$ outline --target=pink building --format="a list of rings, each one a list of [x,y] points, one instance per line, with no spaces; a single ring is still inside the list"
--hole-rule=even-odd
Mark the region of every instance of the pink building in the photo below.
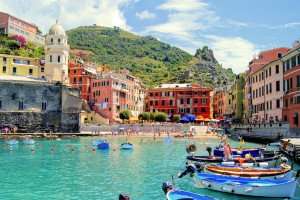
[[[250,62],[248,80],[248,88],[247,89],[250,95],[247,97],[250,97],[252,115],[251,120],[254,122],[267,122],[282,121],[283,93],[283,72],[282,63],[280,59],[288,50],[288,48],[278,48],[276,49],[269,50],[260,53],[258,57]]]
[[[144,90],[143,86],[140,81],[140,80],[129,74],[128,71],[125,70],[119,73],[113,72],[108,72],[100,74],[94,79],[92,81],[92,94],[94,101],[94,109],[104,117],[109,119],[110,122],[119,121],[119,113],[124,110],[128,110],[132,112],[133,117],[137,117],[144,109]]]

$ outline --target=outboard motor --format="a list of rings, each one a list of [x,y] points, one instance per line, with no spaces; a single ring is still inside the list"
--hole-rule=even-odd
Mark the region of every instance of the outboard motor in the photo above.
[[[207,147],[206,150],[208,153],[209,157],[213,156],[212,155],[212,148],[211,147]]]
[[[186,166],[186,170],[179,174],[178,177],[179,178],[181,178],[187,175],[188,174],[192,175],[191,176],[197,171],[197,167],[193,164],[190,164]]]
[[[295,177],[298,178],[300,177],[300,170],[298,170]]]
[[[130,197],[129,196],[124,194],[120,194],[119,196],[119,200],[130,200]]]
[[[169,182],[164,182],[162,185],[162,189],[165,194],[167,194],[171,189],[172,191],[173,187],[171,183]]]

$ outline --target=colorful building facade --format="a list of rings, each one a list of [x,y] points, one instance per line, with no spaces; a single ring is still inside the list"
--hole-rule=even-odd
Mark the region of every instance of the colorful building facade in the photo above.
[[[249,70],[248,74],[246,87],[245,89],[247,92],[249,115],[249,121],[256,123],[261,123],[270,122],[281,121],[282,100],[283,96],[282,86],[283,82],[282,67],[280,59],[289,49],[287,48],[277,48],[275,49],[268,50],[260,53],[257,58],[253,59],[249,64]]]
[[[197,116],[201,116],[204,118],[210,118],[210,95],[211,89],[201,86],[197,84],[163,84],[158,87],[151,89],[147,91],[145,103],[146,105],[146,111],[151,112],[164,112],[169,115],[173,115],[177,114],[181,115],[188,114],[193,114]]]
[[[299,128],[300,123],[299,119],[300,109],[300,57],[300,43],[295,43],[293,48],[287,53],[282,57],[283,66],[284,92],[283,103],[284,101],[283,112],[283,120],[289,122],[291,128]]]
[[[82,61],[80,59],[76,59],[69,62],[69,82],[71,86],[80,89],[80,94],[81,98],[89,102],[93,99],[92,92],[92,80],[96,78],[97,72],[96,74],[96,69],[87,65]]]
[[[140,113],[144,111],[144,87],[140,80],[133,76],[129,74],[128,70],[124,70],[119,72],[105,72],[98,74],[96,78],[91,80],[92,88],[91,93],[94,107],[93,108],[103,116],[108,119],[112,122],[116,121],[120,121],[119,114],[121,111],[128,110],[130,111],[133,117],[137,118]]]
[[[229,117],[231,118],[233,110],[232,103],[232,96],[231,85],[229,85],[227,86],[219,87],[214,89],[213,94],[213,103],[212,101],[213,109],[213,118],[220,119],[224,119],[225,117]]]
[[[0,71],[0,75],[6,75],[13,76],[11,75],[20,76],[26,76],[36,78],[44,78],[44,61],[39,59],[17,56],[2,54],[0,54],[0,65],[1,67]]]
[[[9,36],[19,35],[23,36],[26,40],[37,44],[44,45],[45,40],[42,34],[36,25],[32,24],[6,13],[2,12],[0,12],[0,34],[6,34]]]

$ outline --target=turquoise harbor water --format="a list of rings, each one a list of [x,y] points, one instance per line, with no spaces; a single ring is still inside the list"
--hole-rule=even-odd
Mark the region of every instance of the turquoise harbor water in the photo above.
[[[172,175],[175,175],[183,169],[186,154],[185,147],[189,140],[176,139],[170,144],[161,139],[155,141],[151,138],[147,139],[142,139],[138,138],[128,140],[134,144],[134,151],[123,151],[119,150],[119,145],[125,140],[120,138],[109,139],[113,149],[106,151],[91,151],[91,143],[94,138],[76,138],[78,139],[48,140],[38,140],[34,146],[25,145],[20,142],[17,146],[10,148],[2,141],[0,143],[0,156],[1,160],[0,165],[0,199],[11,200],[40,200],[47,199],[64,200],[68,199],[75,200],[117,200],[119,193],[126,193],[130,195],[132,200],[165,200],[161,187],[162,182],[170,180]],[[260,198],[251,198],[215,192],[203,189],[195,189],[189,178],[187,177],[181,180],[176,180],[176,186],[183,189],[204,194],[225,200],[252,199],[262,199]],[[215,146],[218,141],[214,140],[205,140],[196,142],[199,153],[204,154],[206,146]],[[300,199],[300,191],[298,191],[295,199]],[[246,146],[256,146],[250,144]]]

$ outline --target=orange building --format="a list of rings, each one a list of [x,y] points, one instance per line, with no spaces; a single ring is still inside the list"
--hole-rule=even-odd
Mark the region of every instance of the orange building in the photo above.
[[[283,75],[284,83],[283,85],[285,94],[283,98],[284,105],[283,110],[283,120],[289,122],[291,128],[299,128],[300,124],[300,116],[299,118],[300,112],[300,43],[298,42],[299,43],[295,43],[293,48],[283,56],[281,60],[283,61]]]
[[[197,116],[201,116],[204,118],[210,118],[210,93],[211,89],[201,86],[197,84],[162,84],[155,88],[148,90],[146,96],[145,101],[146,107],[146,111],[153,112],[164,112],[170,115],[178,114],[180,115],[189,114],[193,114]]]

